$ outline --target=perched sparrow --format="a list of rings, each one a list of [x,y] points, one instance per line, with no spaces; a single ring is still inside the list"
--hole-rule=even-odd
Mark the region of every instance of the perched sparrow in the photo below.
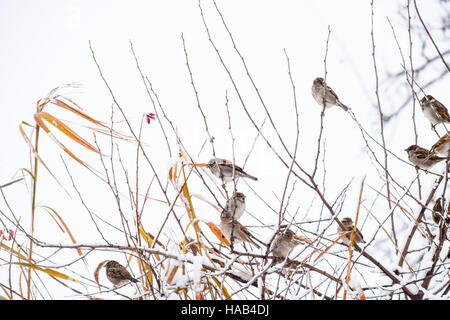
[[[440,157],[426,149],[416,145],[411,145],[405,150],[408,154],[409,161],[419,168],[426,170],[430,168],[439,162],[445,159],[444,157]]]
[[[420,104],[425,117],[430,121],[433,126],[439,123],[450,123],[450,116],[445,106],[430,95],[426,95],[420,100]]]
[[[242,216],[245,211],[245,200],[246,196],[242,193],[240,192],[235,192],[233,195],[227,202],[224,210],[230,212],[233,218],[237,220],[238,219]]]
[[[341,228],[339,225],[337,230],[340,234],[344,233],[346,234],[342,239],[345,244],[350,244],[350,242],[351,234],[354,228],[352,219],[348,217],[344,217],[341,221],[344,227],[345,228]],[[365,242],[361,233],[357,228],[356,230],[354,240],[354,242],[359,243],[365,243]]]
[[[330,87],[326,85],[323,78],[319,77],[313,81],[312,90],[312,94],[315,99],[319,105],[323,107],[325,102],[325,107],[328,108],[337,105],[344,109],[347,112],[349,108],[340,102],[336,94]]]
[[[448,156],[450,151],[450,133],[447,133],[438,140],[432,147],[430,151],[433,153],[439,154],[443,155]]]
[[[218,158],[213,158],[208,162],[207,166],[211,171],[218,179],[222,178],[223,182],[227,183],[233,180],[233,163],[227,160]],[[243,177],[245,178],[249,178],[253,180],[257,180],[257,178],[246,173],[239,166],[235,165],[234,168],[234,172],[235,178]]]
[[[445,204],[445,200],[441,199],[443,198],[438,198],[435,203],[434,208],[433,206],[432,217],[434,222],[438,225],[439,225],[441,220],[444,215],[443,206],[442,204]],[[449,204],[446,222],[449,223],[450,223],[450,206]]]
[[[138,280],[132,277],[130,273],[126,270],[126,268],[117,262],[112,260],[106,263],[106,275],[109,281],[113,283],[115,287],[116,286],[123,284],[124,284],[129,281],[136,283]]]
[[[231,240],[231,236],[233,233],[233,239],[236,240],[244,241],[256,246],[257,248],[261,247],[250,238],[253,237],[249,231],[241,224],[237,221],[231,217],[231,213],[227,211],[222,211],[221,217],[220,228],[225,237]]]
[[[294,237],[296,237],[294,232],[289,229],[284,230],[286,231],[281,231],[277,236],[272,244],[270,252],[275,256],[279,258],[286,258],[289,254],[300,242]]]

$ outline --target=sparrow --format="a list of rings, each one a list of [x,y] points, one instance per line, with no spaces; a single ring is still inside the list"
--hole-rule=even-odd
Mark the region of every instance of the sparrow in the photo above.
[[[337,231],[341,234],[345,233],[345,235],[342,239],[344,243],[348,245],[350,244],[350,240],[351,234],[354,228],[352,219],[348,217],[346,217],[341,220],[344,228],[339,227],[338,225]],[[365,243],[365,242],[361,233],[358,228],[356,230],[354,240],[354,242],[359,243]]]
[[[216,177],[220,179],[220,177],[225,184],[233,180],[233,163],[227,160],[218,158],[213,158],[208,162],[207,166]],[[234,172],[235,178],[243,177],[245,178],[249,178],[253,180],[258,180],[257,178],[251,175],[244,172],[242,168],[234,164]]]
[[[225,237],[231,240],[231,236],[233,233],[233,239],[236,240],[247,242],[255,246],[260,249],[261,247],[251,239],[253,237],[246,227],[245,227],[233,218],[231,212],[224,210],[221,215],[220,229]]]
[[[230,199],[227,200],[224,210],[230,212],[233,218],[237,220],[238,219],[242,216],[245,211],[245,200],[246,196],[243,193],[239,192],[235,192]]]
[[[447,158],[440,157],[426,149],[416,145],[412,145],[405,150],[408,154],[409,161],[419,168],[426,170],[430,168],[439,162]]]
[[[434,222],[438,225],[439,225],[442,218],[444,216],[443,205],[445,202],[446,201],[441,198],[438,198],[435,203],[434,208],[433,206],[432,217]],[[446,223],[450,223],[450,207],[449,205],[448,212],[446,222]]]
[[[138,280],[132,277],[130,273],[126,270],[126,268],[119,263],[113,260],[111,260],[106,263],[105,268],[106,266],[106,275],[109,281],[115,286],[121,285],[124,284],[129,281],[130,281],[137,284]]]
[[[323,78],[319,77],[313,81],[312,90],[312,94],[317,103],[323,107],[325,102],[325,107],[328,108],[336,105],[341,107],[343,110],[348,111],[349,108],[347,106],[340,102],[336,94],[330,87],[326,85]]]
[[[430,95],[426,95],[420,100],[420,104],[425,117],[430,121],[433,126],[439,123],[450,123],[450,116],[446,107],[432,96]]]
[[[439,139],[432,147],[430,150],[430,152],[443,155],[448,156],[450,151],[450,133],[447,133]]]
[[[275,257],[280,258],[286,258],[289,254],[300,242],[300,241],[295,238],[295,233],[289,229],[284,230],[286,231],[281,231],[277,236],[272,244],[270,251]]]

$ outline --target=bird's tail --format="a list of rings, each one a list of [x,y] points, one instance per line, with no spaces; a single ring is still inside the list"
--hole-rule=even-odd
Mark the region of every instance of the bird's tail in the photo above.
[[[250,244],[251,244],[258,248],[258,249],[262,249],[261,248],[255,241],[251,240]]]
[[[130,277],[130,279],[129,280],[134,283],[137,283],[139,281],[137,279]]]
[[[248,178],[249,178],[256,181],[259,180],[257,178],[249,174],[246,174],[245,177]]]
[[[349,107],[348,107],[339,101],[338,104],[344,111],[348,111],[349,109]]]

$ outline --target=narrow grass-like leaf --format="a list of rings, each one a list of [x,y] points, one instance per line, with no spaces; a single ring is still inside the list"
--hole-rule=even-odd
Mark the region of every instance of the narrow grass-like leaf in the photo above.
[[[348,247],[349,253],[347,268],[347,273],[345,281],[345,282],[348,288],[349,285],[350,278],[351,272],[351,264],[353,252],[353,248],[355,239],[355,235],[357,230],[357,226],[359,215],[364,187],[365,177],[364,177],[361,183],[360,191],[356,213],[355,219],[353,227],[353,231],[350,236],[350,242]],[[345,290],[344,288],[344,294],[343,299],[346,300],[347,292],[346,288]]]
[[[38,114],[35,114],[35,120],[38,125],[48,134],[51,139],[71,157],[76,161],[85,167],[97,176],[103,179],[101,176],[101,173],[98,172],[93,168],[73,154],[69,149],[65,147],[65,145],[60,142],[51,132],[45,124],[43,120],[40,118]]]
[[[60,215],[59,215],[57,211],[52,208],[47,206],[43,206],[44,209],[48,210],[56,216],[62,224],[64,229],[60,227],[64,233],[64,230],[67,232],[73,244],[75,244],[77,243],[69,228],[68,227],[65,222]],[[81,249],[77,248],[77,251],[80,256],[82,256],[82,252]],[[59,227],[59,224],[58,225]]]
[[[179,267],[178,266],[174,266],[171,271],[170,275],[168,277],[167,282],[170,283],[171,283],[178,270]]]
[[[64,124],[61,120],[46,112],[41,112],[35,115],[35,119],[43,119],[47,121],[56,128],[63,133],[69,138],[86,148],[96,153],[99,153],[99,151],[87,141],[79,135],[68,126]],[[50,131],[46,125],[43,129],[44,129],[49,135]],[[42,127],[43,122],[39,121],[39,125]]]
[[[203,197],[200,195],[193,193],[192,192],[191,196],[199,199],[207,203],[217,210],[219,213],[223,210],[220,207],[207,200]]]
[[[214,276],[211,277],[218,287],[219,287],[226,298],[228,300],[232,300],[232,298],[229,293],[225,286]]]
[[[68,110],[85,119],[95,124],[108,129],[110,128],[104,123],[99,121],[80,111],[70,106],[61,100],[59,99],[52,99],[50,102],[53,104]]]
[[[379,225],[383,231],[387,236],[396,249],[400,254],[403,258],[409,269],[414,275],[416,275],[415,271],[413,269],[408,263],[405,258],[402,254],[400,249],[397,246],[392,238],[384,227],[380,222],[373,214],[369,212],[371,215]]]
[[[331,243],[331,245],[330,245],[318,255],[314,261],[315,263],[321,257],[335,245],[340,239],[346,235],[346,233],[341,233],[338,238]],[[304,260],[303,259],[303,263],[305,262],[308,257],[313,255],[313,254],[322,249],[316,249]]]
[[[7,187],[15,183],[19,182],[23,180],[23,178],[19,178],[19,179],[14,180],[3,185],[0,185],[0,189]]]
[[[34,157],[36,157],[38,160],[50,174],[60,186],[62,186],[51,171],[46,164],[39,155],[34,147],[32,143],[26,134],[22,127],[23,121],[19,127],[19,130],[30,149]],[[34,175],[32,174],[31,175],[34,179]]]
[[[221,242],[222,243],[228,246],[230,246],[230,242],[228,240],[223,234],[221,230],[212,222],[207,222],[207,224],[213,233]]]
[[[149,266],[146,262],[142,261],[139,257],[135,257],[138,264],[139,269],[143,275],[149,275],[147,276],[142,277],[143,281],[145,281],[146,287],[147,288],[148,288],[152,285],[153,281],[153,275]]]
[[[386,199],[392,203],[393,203],[398,206],[401,210],[403,212],[407,214],[414,222],[417,226],[421,232],[427,239],[430,245],[432,242],[431,240],[425,231],[420,225],[420,224],[414,217],[411,213],[395,201],[391,200],[390,198],[383,194],[378,191],[372,187],[368,186],[377,193],[382,196]]]
[[[67,275],[55,270],[48,268],[43,268],[33,264],[21,262],[11,262],[11,264],[19,265],[25,267],[34,269],[45,273],[51,276],[59,278],[76,282],[80,282],[79,281]]]
[[[8,293],[8,291],[2,286],[4,285],[0,285],[0,286],[6,295],[7,297],[8,298],[1,296],[0,295],[0,299],[5,300],[13,300],[12,296]]]
[[[95,280],[99,287],[100,287],[99,278],[99,273],[104,264],[109,260],[105,260],[101,262],[100,262],[96,268],[94,274],[94,276]]]
[[[17,256],[17,257],[21,259],[25,260],[29,259],[27,257],[23,255],[19,252],[11,248],[5,244],[1,242],[0,243],[0,247],[6,250],[7,251],[12,253]]]

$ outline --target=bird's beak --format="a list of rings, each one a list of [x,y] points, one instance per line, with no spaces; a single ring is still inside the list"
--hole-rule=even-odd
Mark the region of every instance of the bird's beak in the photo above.
[[[302,240],[302,238],[296,235],[294,235],[293,238],[298,240]]]

